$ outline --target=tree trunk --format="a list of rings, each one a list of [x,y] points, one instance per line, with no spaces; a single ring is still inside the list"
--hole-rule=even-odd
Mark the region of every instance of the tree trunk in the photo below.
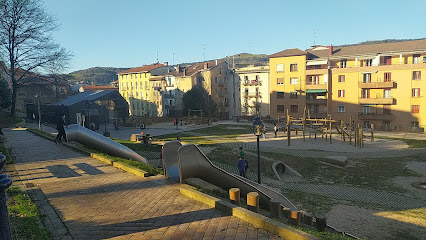
[[[11,107],[10,116],[14,117],[16,112],[16,101],[17,93],[16,93],[18,88],[17,85],[18,84],[13,83],[12,86],[12,103]],[[14,82],[13,79],[12,81]]]

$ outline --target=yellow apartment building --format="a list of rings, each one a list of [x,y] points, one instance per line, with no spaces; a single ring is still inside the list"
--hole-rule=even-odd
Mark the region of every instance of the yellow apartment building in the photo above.
[[[182,105],[182,97],[184,93],[190,90],[197,84],[201,84],[212,97],[212,99],[216,102],[218,111],[216,114],[221,115],[227,115],[229,111],[229,94],[227,86],[227,82],[229,78],[229,69],[227,63],[223,61],[214,60],[214,61],[201,62],[193,64],[181,70],[173,77],[176,85],[176,99],[177,109],[183,109]],[[183,113],[181,114],[185,115],[188,113]]]
[[[166,63],[163,64],[157,63],[150,65],[145,65],[140,67],[132,68],[122,72],[118,73],[118,79],[119,91],[129,104],[130,116],[142,116],[153,117],[162,116],[162,106],[161,93],[163,89],[163,83],[160,81],[164,79],[163,75],[175,69]]]
[[[334,119],[349,122],[350,116],[368,128],[374,123],[376,129],[404,131],[418,130],[422,131],[426,125],[426,98],[422,95],[426,90],[426,39],[418,40],[362,45],[336,46],[316,46],[304,51],[297,49],[289,49],[270,55],[270,93],[271,101],[270,108],[271,116],[276,117],[287,112],[287,108],[292,117],[302,117],[305,108],[309,110],[310,118],[324,118],[329,114]]]
[[[259,115],[264,117],[269,115],[269,66],[257,66],[251,65],[249,66],[235,69],[235,73],[239,82],[240,89],[239,100],[240,105],[238,109],[243,116],[252,116]]]

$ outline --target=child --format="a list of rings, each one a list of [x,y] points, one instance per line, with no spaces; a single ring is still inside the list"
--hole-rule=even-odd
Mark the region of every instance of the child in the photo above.
[[[239,157],[239,159],[237,163],[237,166],[239,171],[239,175],[245,177],[246,179],[246,170],[248,166],[248,164],[246,160],[241,157]]]

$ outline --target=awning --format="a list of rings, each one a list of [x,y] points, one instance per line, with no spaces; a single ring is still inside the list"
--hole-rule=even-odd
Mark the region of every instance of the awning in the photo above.
[[[326,60],[318,60],[316,61],[307,61],[306,65],[308,66],[315,65],[321,65],[326,64],[329,62]]]
[[[325,93],[328,91],[325,89],[310,89],[306,90],[306,93]]]

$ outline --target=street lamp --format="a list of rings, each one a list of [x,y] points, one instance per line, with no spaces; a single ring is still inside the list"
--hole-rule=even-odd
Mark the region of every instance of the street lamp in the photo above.
[[[257,165],[258,169],[258,183],[261,184],[261,180],[260,155],[259,139],[262,133],[261,131],[263,130],[264,126],[263,122],[259,116],[255,116],[252,124],[253,128],[253,132],[257,137],[257,155],[258,161]]]

